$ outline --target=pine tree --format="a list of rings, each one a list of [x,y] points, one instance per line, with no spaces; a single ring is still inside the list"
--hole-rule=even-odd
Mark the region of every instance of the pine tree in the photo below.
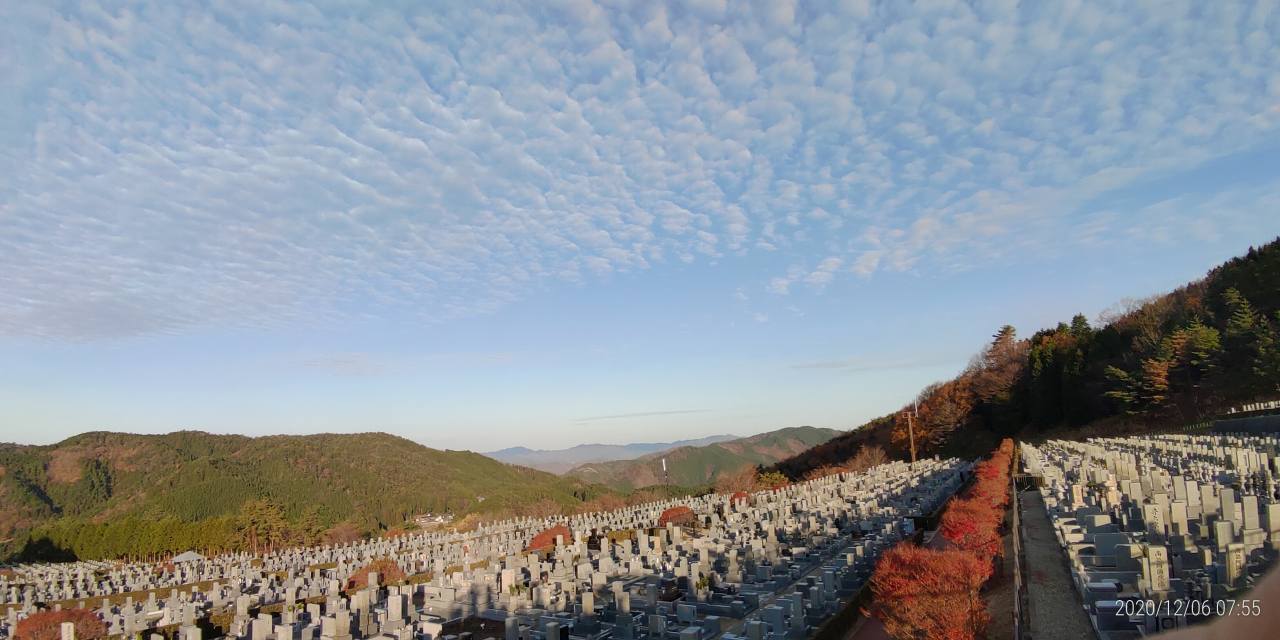
[[[1112,388],[1104,393],[1105,397],[1118,403],[1125,413],[1132,414],[1139,411],[1138,385],[1133,376],[1128,372],[1115,366],[1107,366],[1105,370],[1106,379]]]
[[[1223,294],[1223,298],[1228,314],[1225,330],[1227,340],[1245,339],[1252,340],[1259,321],[1258,315],[1249,302],[1238,290],[1233,287],[1227,289]]]
[[[1274,329],[1263,322],[1258,333],[1257,352],[1254,359],[1252,369],[1260,389],[1273,393],[1280,392],[1280,342]],[[1280,311],[1277,311],[1275,320],[1276,326],[1280,327]]]
[[[1086,317],[1082,314],[1077,314],[1072,318],[1070,330],[1072,334],[1078,338],[1088,337],[1092,333],[1092,329]]]

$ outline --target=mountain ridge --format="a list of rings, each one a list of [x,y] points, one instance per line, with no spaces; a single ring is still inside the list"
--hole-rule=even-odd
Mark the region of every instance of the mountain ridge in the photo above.
[[[655,484],[671,484],[688,487],[703,487],[712,484],[722,475],[738,472],[744,468],[770,464],[837,436],[843,432],[835,430],[808,426],[783,428],[751,436],[699,446],[685,446],[632,459],[587,463],[571,469],[564,475],[593,483],[599,483],[621,492]],[[667,470],[665,474],[661,470],[661,459],[666,459]]]
[[[721,434],[700,438],[666,442],[645,442],[617,445],[594,443],[582,444],[560,449],[534,449],[520,445],[481,454],[509,464],[516,464],[554,473],[562,474],[577,466],[588,463],[635,459],[643,456],[684,446],[701,446],[742,438],[735,435]]]
[[[308,523],[311,534],[340,525],[361,532],[375,532],[403,525],[415,515],[427,512],[465,514],[518,513],[535,505],[542,510],[571,510],[608,491],[582,482],[519,466],[505,464],[473,452],[434,449],[388,433],[249,436],[208,434],[199,430],[147,435],[99,431],[78,434],[53,445],[0,444],[0,539],[21,532],[44,537],[76,553],[102,558],[127,553],[156,553],[197,548],[232,548],[241,511],[249,502],[266,500],[288,524]],[[130,538],[123,523],[157,530]]]

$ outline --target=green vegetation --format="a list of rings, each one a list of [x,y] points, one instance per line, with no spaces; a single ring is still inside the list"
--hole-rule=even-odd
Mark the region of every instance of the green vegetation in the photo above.
[[[838,465],[869,445],[880,446],[896,458],[908,458],[912,431],[919,455],[947,454],[976,455],[1007,436],[1034,438],[1048,432],[1069,435],[1148,431],[1194,424],[1241,403],[1280,398],[1280,243],[1279,239],[1217,267],[1204,278],[1167,294],[1127,305],[1123,311],[1104,318],[1101,328],[1094,328],[1083,315],[1020,340],[1011,326],[1002,327],[969,367],[954,378],[925,388],[911,405],[910,424],[905,410],[873,420],[860,428],[778,463],[773,468],[795,479],[825,465]]]
[[[493,516],[521,514],[531,504],[568,512],[607,493],[606,489],[542,472],[506,465],[475,453],[434,450],[389,434],[247,437],[188,432],[151,436],[96,432],[83,434],[51,446],[0,445],[0,538],[13,538],[0,549],[0,557],[43,558],[153,556],[188,550],[269,549],[286,545],[348,539],[402,525],[414,515],[430,511]]]
[[[715,484],[722,476],[739,472],[744,468],[770,464],[833,438],[841,432],[833,430],[805,426],[777,430],[749,437],[697,447],[683,447],[634,459],[581,465],[568,472],[568,476],[626,491],[639,487],[667,483],[662,468],[662,459],[666,459],[670,484],[688,487],[701,487]]]

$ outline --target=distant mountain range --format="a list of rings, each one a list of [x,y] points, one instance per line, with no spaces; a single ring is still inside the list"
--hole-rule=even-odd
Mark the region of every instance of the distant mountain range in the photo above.
[[[553,473],[562,474],[577,466],[587,463],[628,460],[651,454],[686,446],[699,446],[739,439],[737,435],[714,435],[702,438],[661,443],[634,443],[622,445],[585,444],[563,449],[540,450],[523,447],[513,447],[482,454],[509,464],[515,464]]]
[[[566,475],[591,483],[600,483],[620,491],[659,484],[672,484],[690,487],[704,486],[714,483],[721,475],[740,471],[745,467],[772,464],[830,440],[844,432],[829,429],[805,426],[781,429],[749,437],[695,446],[681,446],[628,460],[586,463],[571,469]],[[662,459],[666,460],[667,471],[665,475],[662,468]]]

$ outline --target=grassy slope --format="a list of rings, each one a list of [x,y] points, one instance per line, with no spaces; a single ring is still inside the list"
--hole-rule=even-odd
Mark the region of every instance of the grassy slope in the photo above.
[[[663,483],[661,460],[665,457],[672,484],[691,487],[703,486],[714,482],[721,473],[732,473],[746,466],[768,465],[839,435],[839,431],[810,427],[793,427],[731,441],[698,447],[684,447],[635,459],[582,465],[571,470],[567,475],[594,483],[601,483],[616,489],[623,490]]]

